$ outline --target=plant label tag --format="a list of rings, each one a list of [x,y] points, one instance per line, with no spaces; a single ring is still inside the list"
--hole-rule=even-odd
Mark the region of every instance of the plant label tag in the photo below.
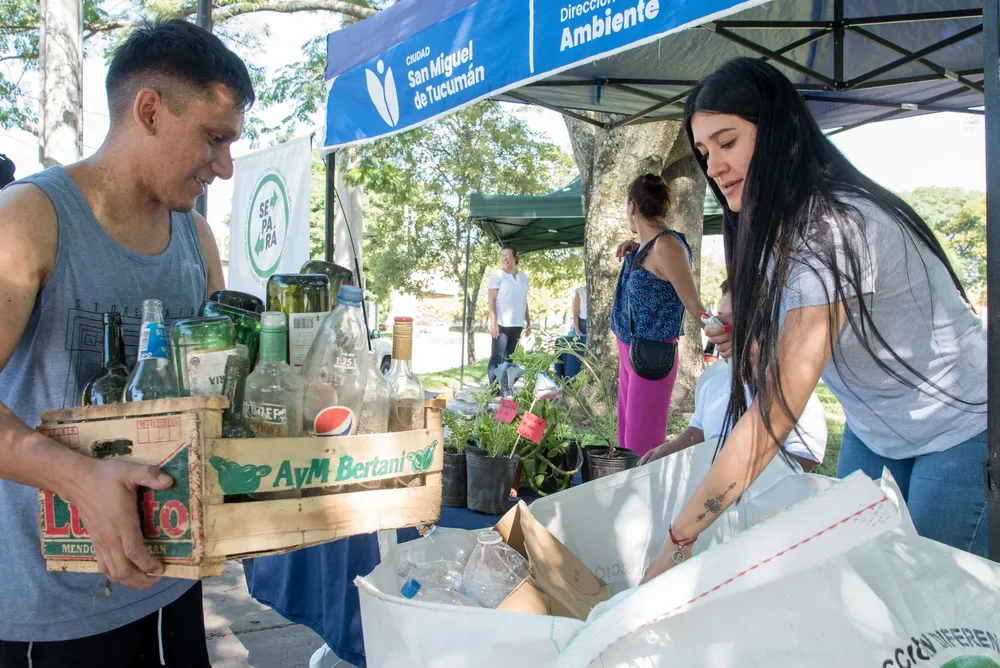
[[[495,419],[500,422],[510,424],[517,416],[519,409],[519,403],[515,401],[506,399],[502,399]]]
[[[526,412],[522,417],[517,433],[522,437],[537,444],[540,444],[547,426],[547,421],[530,412]]]

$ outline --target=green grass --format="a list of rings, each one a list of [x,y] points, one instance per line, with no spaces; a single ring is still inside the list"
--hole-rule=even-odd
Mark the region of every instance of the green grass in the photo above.
[[[461,376],[461,366],[447,370],[419,375],[425,389],[431,391],[442,391],[451,389],[459,384]],[[473,365],[466,365],[465,370],[465,383],[472,383],[485,384],[487,373],[488,360],[482,360]]]

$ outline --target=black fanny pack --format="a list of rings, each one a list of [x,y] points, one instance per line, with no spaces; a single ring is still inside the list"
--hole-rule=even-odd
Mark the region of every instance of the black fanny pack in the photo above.
[[[634,372],[640,377],[647,380],[656,381],[666,378],[672,372],[676,357],[677,343],[638,338],[634,334],[634,329],[631,308],[629,305],[629,323],[631,339],[629,358],[630,364]]]

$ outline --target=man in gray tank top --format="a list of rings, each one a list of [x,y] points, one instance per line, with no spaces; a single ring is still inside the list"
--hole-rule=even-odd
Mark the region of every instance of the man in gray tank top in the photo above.
[[[213,179],[232,177],[231,144],[240,137],[245,112],[255,99],[246,66],[213,35],[179,19],[139,29],[115,52],[106,81],[112,125],[102,147],[90,158],[67,167],[56,167],[13,183],[0,194],[0,416],[0,668],[88,668],[92,666],[208,666],[200,584],[158,577],[163,567],[143,546],[137,511],[136,487],[165,488],[173,482],[156,468],[80,456],[34,431],[43,411],[77,405],[83,385],[101,365],[101,313],[121,312],[131,361],[135,359],[141,302],[149,297],[162,300],[167,321],[195,316],[203,298],[224,286],[218,248],[205,220],[192,212],[195,199]],[[39,549],[37,488],[54,491],[77,506],[92,540],[103,575],[47,573]]]

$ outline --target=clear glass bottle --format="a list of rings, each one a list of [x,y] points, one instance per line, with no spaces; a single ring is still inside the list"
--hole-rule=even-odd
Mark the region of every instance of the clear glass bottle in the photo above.
[[[149,299],[143,301],[143,314],[141,322],[139,348],[137,362],[130,375],[123,394],[123,402],[142,401],[177,397],[179,393],[174,369],[170,359],[169,346],[166,327],[163,320],[163,306],[161,300]]]
[[[323,322],[330,311],[330,281],[324,274],[274,274],[267,281],[267,310],[283,312],[289,316],[288,329],[288,350],[286,359],[293,369],[300,369]]]
[[[301,369],[304,386],[303,417],[305,430],[316,436],[346,436],[356,434],[364,395],[367,360],[367,336],[361,312],[361,289],[354,286],[341,286],[336,307],[323,322]]]
[[[122,402],[125,388],[128,382],[129,374],[125,361],[125,348],[122,327],[122,315],[117,312],[103,313],[103,363],[98,373],[88,381],[82,392],[82,406],[114,404]]]
[[[241,355],[245,356],[250,362],[252,371],[258,359],[261,323],[261,317],[258,313],[222,303],[209,300],[202,303],[199,313],[199,317],[227,317],[232,323],[234,328],[235,346]]]
[[[244,407],[245,385],[248,373],[249,363],[246,359],[239,355],[233,354],[226,359],[222,392],[229,400],[230,404],[229,408],[225,409],[222,416],[222,434],[224,438],[252,438],[254,435],[244,416]]]
[[[260,437],[292,437],[302,435],[303,382],[285,361],[286,345],[286,317],[284,313],[267,311],[262,314],[260,361],[247,380],[244,405],[244,413],[255,436]]]
[[[412,351],[413,319],[406,317],[395,317],[393,329],[393,349],[391,366],[386,378],[390,388],[389,432],[417,430],[425,428],[424,411],[424,389],[421,381],[412,370]]]
[[[377,353],[365,351],[368,360],[364,396],[358,431],[359,434],[378,434],[388,432],[390,388],[381,371]]]
[[[223,384],[228,358],[239,353],[235,345],[235,334],[233,324],[229,318],[222,316],[178,320],[172,327],[172,339],[176,371],[182,396],[219,396],[224,394]]]
[[[209,301],[229,306],[254,313],[259,314],[265,310],[265,306],[263,300],[253,294],[232,290],[221,290],[213,293],[208,299]]]

